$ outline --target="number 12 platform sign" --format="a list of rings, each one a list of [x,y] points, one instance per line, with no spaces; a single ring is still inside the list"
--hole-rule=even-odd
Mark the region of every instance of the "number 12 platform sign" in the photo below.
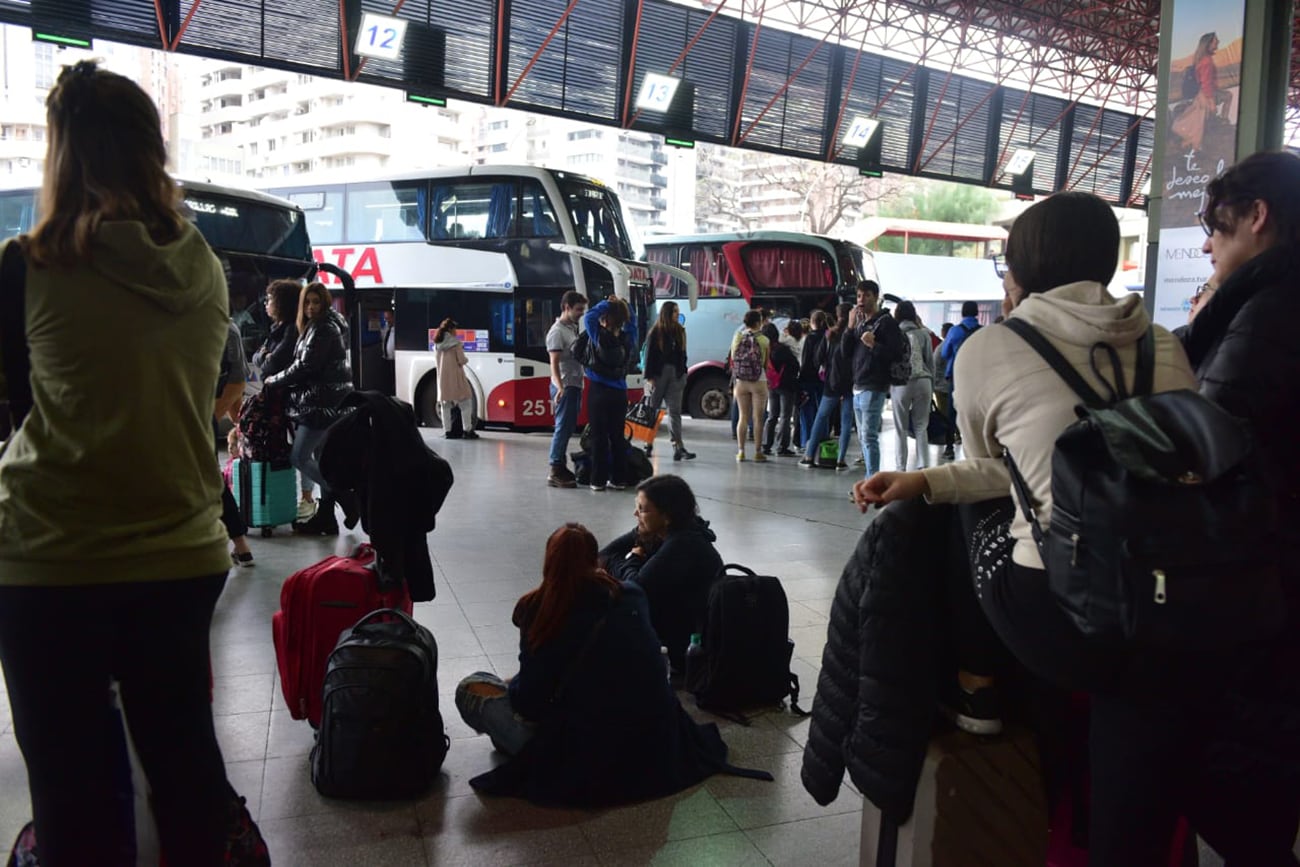
[[[354,50],[357,55],[386,60],[399,60],[407,24],[406,20],[390,17],[364,11]]]

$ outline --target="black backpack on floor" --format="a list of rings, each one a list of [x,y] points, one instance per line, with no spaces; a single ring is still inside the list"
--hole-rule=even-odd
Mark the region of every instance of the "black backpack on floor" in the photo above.
[[[791,709],[800,715],[804,713],[797,705],[799,690],[798,678],[789,670],[795,644],[788,637],[789,611],[786,595],[777,577],[759,575],[744,566],[729,564],[724,567],[709,593],[706,618],[699,649],[688,649],[684,687],[694,695],[700,708],[726,715],[766,705],[779,705],[789,696]]]
[[[323,708],[318,740],[311,754],[312,780],[320,794],[327,797],[386,800],[420,797],[434,781],[450,746],[438,705],[437,645],[430,631],[396,609],[383,609],[370,613],[343,634],[329,658],[324,681]]]

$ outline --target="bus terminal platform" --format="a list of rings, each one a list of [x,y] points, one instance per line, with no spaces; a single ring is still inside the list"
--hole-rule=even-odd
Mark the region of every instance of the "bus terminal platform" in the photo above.
[[[276,865],[440,865],[765,865],[859,865],[864,802],[847,777],[838,798],[826,808],[816,804],[800,783],[800,770],[809,721],[775,709],[757,717],[749,728],[698,711],[688,693],[678,695],[697,720],[718,722],[734,763],[772,772],[775,783],[719,775],[670,798],[605,810],[550,809],[474,793],[467,781],[500,761],[487,737],[477,735],[460,720],[452,696],[461,677],[482,669],[507,678],[516,673],[519,633],[509,620],[518,596],[538,585],[547,535],[566,520],[582,522],[604,543],[634,527],[634,492],[551,488],[545,484],[550,433],[483,432],[478,440],[445,440],[440,430],[422,429],[429,444],[452,463],[457,480],[429,539],[438,598],[415,606],[415,618],[433,631],[438,644],[440,705],[452,742],[439,781],[417,802],[370,803],[326,800],[312,787],[308,757],[314,738],[308,723],[291,719],[280,692],[270,625],[285,577],[365,537],[293,537],[285,526],[271,538],[250,534],[256,567],[232,569],[212,623],[215,721],[230,780],[258,822]],[[652,461],[658,473],[678,473],[691,484],[724,561],[780,577],[788,597],[802,707],[811,707],[838,576],[871,515],[861,515],[846,494],[863,467],[837,470],[800,468],[795,457],[737,463],[727,423],[687,419],[683,439],[699,458],[675,463],[664,435]],[[0,692],[0,843],[6,847],[31,814],[23,762],[12,732],[7,695]],[[883,468],[893,468],[894,437],[887,415],[881,442]],[[1221,863],[1203,851],[1201,865]]]

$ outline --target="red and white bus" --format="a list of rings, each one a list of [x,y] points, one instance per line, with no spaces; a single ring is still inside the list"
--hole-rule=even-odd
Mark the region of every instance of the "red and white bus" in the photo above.
[[[354,275],[361,300],[362,350],[360,359],[362,387],[375,387],[382,379],[368,374],[382,369],[380,335],[390,314],[396,316],[394,393],[414,406],[423,424],[437,425],[436,362],[432,337],[444,317],[456,319],[469,361],[466,372],[475,390],[477,417],[489,426],[528,429],[553,426],[545,335],[560,312],[561,296],[574,288],[594,303],[614,295],[629,301],[642,343],[652,319],[651,270],[670,270],[696,284],[685,272],[636,261],[616,193],[594,178],[539,167],[475,166],[427,171],[373,180],[276,188],[273,192],[303,208],[317,260],[344,267]],[[630,397],[639,397],[641,377],[629,376]]]

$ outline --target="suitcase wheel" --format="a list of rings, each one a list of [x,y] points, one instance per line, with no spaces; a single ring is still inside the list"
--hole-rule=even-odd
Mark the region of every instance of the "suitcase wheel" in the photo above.
[[[273,528],[269,527],[262,527],[261,530],[261,536],[264,538],[269,538],[273,536]]]

